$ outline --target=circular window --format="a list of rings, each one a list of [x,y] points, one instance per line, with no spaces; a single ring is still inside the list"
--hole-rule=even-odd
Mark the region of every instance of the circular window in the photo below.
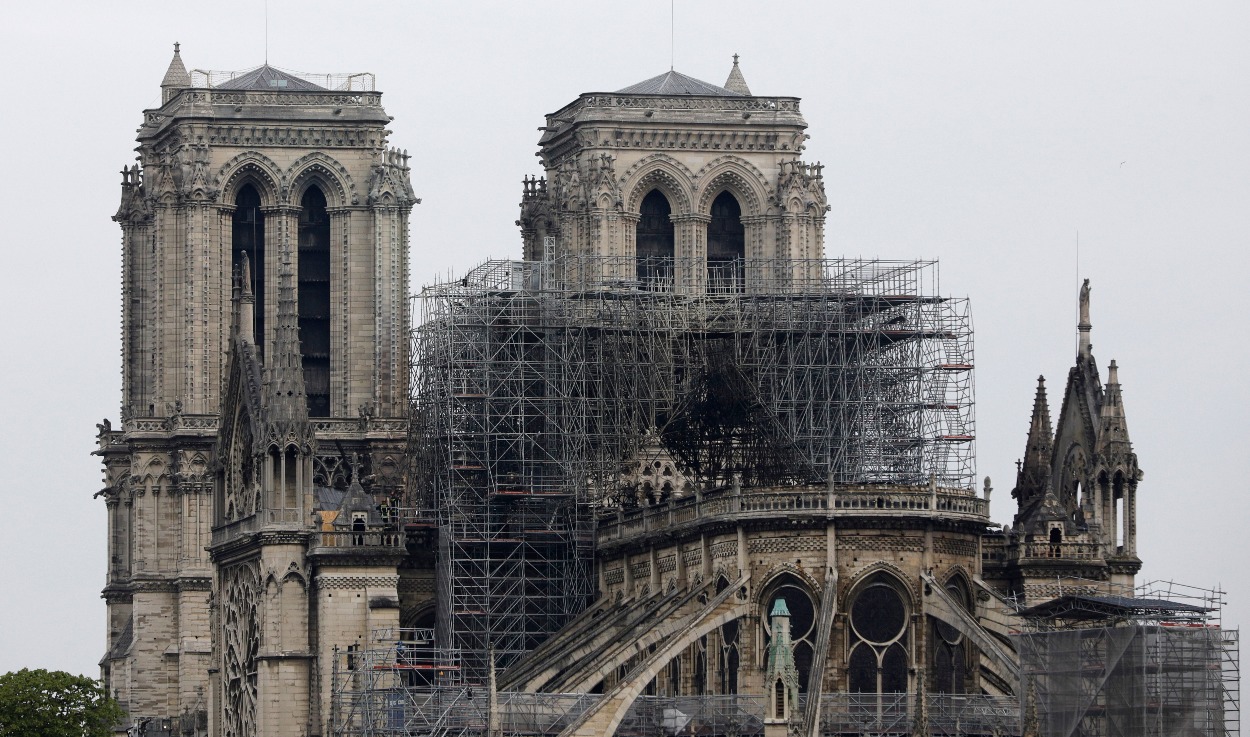
[[[894,589],[884,584],[873,584],[862,591],[857,597],[851,609],[851,624],[857,634],[865,641],[878,644],[888,643],[898,638],[904,631],[906,624],[906,610],[902,599]]]

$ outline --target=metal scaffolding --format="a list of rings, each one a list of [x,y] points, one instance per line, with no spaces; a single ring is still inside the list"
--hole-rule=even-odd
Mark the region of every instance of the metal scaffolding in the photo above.
[[[1091,597],[1092,609],[1076,601],[1059,616],[1027,620],[1032,630],[1013,635],[1020,653],[1022,688],[1030,692],[1044,737],[1096,736],[1231,737],[1239,734],[1239,660],[1237,631],[1222,628],[1219,616],[1222,592],[1147,583],[1134,598]],[[1114,598],[1102,613],[1094,611]]]
[[[503,668],[561,627],[592,595],[593,513],[637,504],[635,492],[622,484],[622,466],[656,438],[699,487],[805,482],[972,485],[972,343],[967,301],[938,296],[936,263],[866,260],[746,261],[731,270],[742,278],[706,280],[694,263],[639,270],[631,258],[570,257],[548,262],[489,261],[460,278],[428,286],[420,296],[421,320],[414,339],[415,378],[412,440],[414,505],[432,509],[438,524],[439,641],[463,651],[467,672],[481,677],[491,643]]]

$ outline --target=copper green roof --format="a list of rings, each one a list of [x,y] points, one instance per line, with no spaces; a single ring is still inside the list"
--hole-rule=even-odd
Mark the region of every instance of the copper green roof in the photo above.
[[[773,609],[769,617],[783,616],[787,617],[791,616],[784,598],[779,598],[775,600]]]

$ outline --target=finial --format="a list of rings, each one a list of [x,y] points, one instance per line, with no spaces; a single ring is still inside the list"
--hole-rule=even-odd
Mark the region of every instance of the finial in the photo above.
[[[178,42],[174,42],[174,52],[176,55],[180,53],[180,43]]]
[[[1116,362],[1113,358],[1110,363],[1108,369],[1108,385],[1118,385],[1118,367]]]
[[[735,66],[737,66],[739,61],[739,56],[736,52],[734,55],[733,53],[733,62]]]

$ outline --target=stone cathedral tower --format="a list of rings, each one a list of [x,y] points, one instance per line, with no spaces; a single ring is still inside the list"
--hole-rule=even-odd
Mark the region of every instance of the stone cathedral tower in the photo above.
[[[209,675],[222,667],[211,627],[223,628],[225,599],[265,595],[234,579],[214,586],[214,565],[245,559],[260,578],[273,573],[258,563],[286,544],[296,552],[272,581],[283,592],[293,580],[307,599],[318,568],[302,552],[314,526],[331,528],[340,505],[361,504],[363,479],[375,501],[398,496],[406,425],[408,366],[408,217],[414,203],[406,154],[387,148],[388,118],[371,75],[295,75],[265,65],[240,75],[187,70],[176,47],[162,84],[161,107],[144,111],[136,164],[122,169],[121,205],[114,218],[122,228],[122,401],[120,430],[105,421],[99,433],[109,523],[108,642],[101,664],[104,679],[134,718],[206,720],[215,697]],[[277,428],[300,441],[279,452],[274,469],[260,453],[260,438],[243,450],[244,464],[259,478],[263,467],[285,489],[249,510],[216,508],[232,470],[215,449],[243,434],[236,417],[244,404],[253,412],[247,431]],[[271,637],[241,643],[256,656],[284,652],[291,663],[308,658],[309,633],[278,632],[279,619],[270,616]],[[389,591],[396,593],[393,561]],[[359,562],[339,555],[339,565]]]
[[[563,277],[618,286],[632,281],[651,287],[672,283],[682,293],[738,293],[791,278],[804,279],[824,253],[824,221],[827,208],[820,165],[799,160],[808,136],[797,97],[753,97],[736,61],[724,88],[671,71],[611,93],[586,93],[546,118],[539,145],[545,176],[525,181],[520,220],[525,260],[562,260],[562,267],[581,270]]]

